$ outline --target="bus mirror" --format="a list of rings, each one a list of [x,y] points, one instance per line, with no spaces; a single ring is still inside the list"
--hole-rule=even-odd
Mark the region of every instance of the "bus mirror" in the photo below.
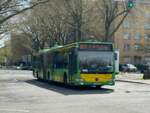
[[[119,59],[117,57],[117,53],[114,54],[115,60]]]

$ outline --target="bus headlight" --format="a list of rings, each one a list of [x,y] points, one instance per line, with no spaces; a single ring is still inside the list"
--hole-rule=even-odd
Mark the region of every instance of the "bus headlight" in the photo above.
[[[82,83],[81,81],[80,85],[84,85],[83,81]]]
[[[77,79],[79,78],[75,79],[75,81],[79,82],[83,82],[85,80],[81,79]]]

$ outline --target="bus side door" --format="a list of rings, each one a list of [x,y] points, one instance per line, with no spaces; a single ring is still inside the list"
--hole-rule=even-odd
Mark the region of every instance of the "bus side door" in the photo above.
[[[76,72],[77,74],[77,51],[76,53],[75,49],[72,49],[69,54],[69,58],[68,71],[70,78],[71,80],[72,78],[72,74],[73,76]]]

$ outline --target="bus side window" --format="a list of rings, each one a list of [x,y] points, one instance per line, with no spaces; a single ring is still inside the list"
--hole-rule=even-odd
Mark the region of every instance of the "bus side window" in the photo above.
[[[54,58],[54,68],[58,69],[59,68],[66,68],[68,63],[67,64],[67,59],[64,54],[65,53],[56,53],[53,58]]]
[[[43,56],[45,55],[40,55],[39,58],[39,69],[42,69],[44,67],[44,63],[43,60],[44,62]]]
[[[114,53],[114,57],[116,61],[118,58],[117,57],[117,53]]]
[[[48,53],[47,55],[47,59],[48,67],[52,68],[53,67],[52,64],[53,66],[53,61],[52,57],[53,59],[52,54]]]

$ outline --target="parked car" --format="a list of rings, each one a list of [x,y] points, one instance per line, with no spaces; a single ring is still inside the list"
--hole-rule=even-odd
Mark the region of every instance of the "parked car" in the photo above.
[[[32,66],[23,66],[22,65],[21,70],[32,70]]]
[[[137,69],[142,73],[144,73],[144,71],[150,70],[150,64],[146,63],[147,64],[142,64],[136,65]]]
[[[32,70],[32,66],[30,65],[18,65],[20,66],[15,66],[16,68],[14,69],[21,70]]]
[[[150,71],[150,63],[148,63],[144,65],[146,65],[146,67],[144,71]]]
[[[137,71],[137,67],[132,64],[123,64],[121,67],[122,71],[125,72],[136,72]]]

